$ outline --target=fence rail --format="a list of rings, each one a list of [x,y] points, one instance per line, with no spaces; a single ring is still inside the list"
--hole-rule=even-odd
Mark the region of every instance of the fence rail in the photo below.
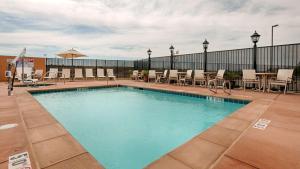
[[[84,68],[82,69],[89,68],[93,68],[94,74],[96,73],[96,69],[99,68],[103,68],[105,69],[110,68],[114,69],[114,74],[119,78],[126,78],[130,76],[129,74],[130,70],[134,70],[134,62],[129,60],[109,60],[89,59],[73,59],[73,67],[72,64],[72,60],[70,59],[56,58],[47,58],[46,61],[46,66],[47,72],[50,68],[54,67],[58,68],[61,72],[62,68],[70,68],[72,68],[70,67],[79,68]]]
[[[258,47],[257,50],[257,72],[267,72],[271,71],[275,72],[277,69],[284,68],[290,68],[295,69],[294,74],[294,83],[288,87],[295,91],[300,91],[300,43],[295,44],[279,45],[271,47],[272,46]],[[248,69],[253,68],[253,48],[246,48],[242,49],[239,49],[207,52],[207,71],[216,71],[219,69],[225,69],[230,72],[240,72],[244,69]],[[148,59],[143,59],[134,61],[128,60],[111,60],[89,59],[73,59],[73,67],[80,68],[93,68],[95,73],[97,68],[113,68],[117,77],[121,77],[128,78],[130,75],[129,71],[136,69],[140,70],[148,68]],[[189,69],[204,69],[204,61],[203,63],[204,53],[192,53],[190,54],[174,55],[174,68],[183,71]],[[72,59],[52,58],[47,58],[46,63],[47,71],[51,67],[58,67],[60,70],[65,67],[72,67]],[[161,57],[156,57],[151,59],[151,68],[157,70],[170,69],[170,56],[163,56]],[[240,80],[238,82],[240,85]]]
[[[300,91],[300,43],[295,44],[279,45],[271,47],[272,46],[258,47],[257,50],[257,72],[268,72],[272,71],[274,72],[278,69],[282,68],[286,68],[295,69],[294,74],[294,83],[290,87],[291,90]],[[230,72],[240,72],[244,69],[249,69],[253,68],[253,48],[246,48],[242,49],[238,49],[219,51],[207,52],[207,71],[216,71],[219,69],[225,69]],[[178,69],[183,71],[189,69],[204,69],[204,53],[194,53],[190,54],[174,55],[174,69]],[[170,56],[151,58],[151,69],[170,69]],[[135,69],[148,69],[148,59],[141,59],[134,62]]]

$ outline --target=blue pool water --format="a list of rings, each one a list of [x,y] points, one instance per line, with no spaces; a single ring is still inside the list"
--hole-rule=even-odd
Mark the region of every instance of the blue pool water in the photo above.
[[[141,169],[161,156],[182,144],[219,121],[232,112],[245,105],[241,103],[226,102],[221,99],[215,98],[208,99],[167,93],[162,93],[157,91],[141,90],[124,87],[114,88],[90,89],[78,91],[73,91],[42,93],[32,94],[65,128],[103,165],[108,169]]]

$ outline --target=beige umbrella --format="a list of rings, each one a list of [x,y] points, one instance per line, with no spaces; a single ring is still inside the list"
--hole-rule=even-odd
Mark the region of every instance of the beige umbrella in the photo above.
[[[73,65],[73,58],[84,57],[85,57],[87,56],[83,54],[72,48],[71,50],[70,48],[70,50],[59,53],[57,55],[63,58],[70,59],[71,57],[72,61],[72,67]]]
[[[87,56],[83,54],[72,48],[72,49],[59,53],[57,55],[63,58],[68,59],[72,59],[72,69],[74,69],[73,66],[73,59],[76,58],[81,57],[85,57]],[[73,71],[74,73],[74,70]]]

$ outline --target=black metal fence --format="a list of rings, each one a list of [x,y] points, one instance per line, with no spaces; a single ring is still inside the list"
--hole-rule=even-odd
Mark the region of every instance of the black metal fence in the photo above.
[[[83,69],[83,73],[85,73],[85,68],[92,68],[94,72],[95,75],[96,73],[97,68],[102,68],[107,69],[111,68],[114,69],[114,74],[119,78],[126,78],[130,76],[129,74],[130,70],[134,70],[134,62],[129,60],[109,60],[89,59],[74,59],[73,62],[73,67],[72,65],[72,61],[71,59],[53,58],[47,58],[46,61],[46,66],[47,72],[50,68],[54,67],[59,69],[60,72],[63,68],[81,68]]]
[[[291,44],[283,45],[259,47],[257,49],[257,72],[275,72],[281,68],[286,68],[295,69],[293,78],[294,82],[289,86],[290,90],[300,91],[300,43],[296,44]],[[241,73],[242,69],[248,69],[253,68],[253,48],[246,48],[242,49],[238,49],[219,51],[207,52],[207,71],[216,71],[219,69],[225,69],[229,72],[237,72]],[[194,53],[190,54],[174,55],[174,68],[183,71],[189,69],[204,69],[204,63],[203,61],[204,53]],[[166,56],[162,57],[156,57],[151,59],[151,69],[163,70],[164,69],[170,69],[170,56]],[[141,60],[136,60],[134,63],[134,69],[148,69],[148,59],[143,59]]]

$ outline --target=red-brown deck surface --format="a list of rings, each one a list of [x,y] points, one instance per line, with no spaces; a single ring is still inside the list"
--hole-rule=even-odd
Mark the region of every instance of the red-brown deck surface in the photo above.
[[[199,169],[210,168],[223,169],[241,168],[250,169],[254,168],[271,169],[279,169],[300,168],[300,95],[292,94],[273,94],[239,90],[233,90],[230,96],[220,90],[215,94],[205,88],[197,87],[177,86],[173,85],[148,83],[125,80],[119,80],[117,84],[132,86],[176,91],[232,98],[253,100],[251,103],[235,112],[204,132],[202,133],[145,167],[149,169],[188,169],[195,168]],[[99,169],[103,168],[56,120],[26,91],[29,90],[43,90],[95,86],[104,86],[107,82],[99,81],[77,81],[64,84],[60,82],[55,85],[36,88],[15,88],[14,95],[9,97],[7,95],[7,87],[5,83],[0,83],[0,125],[10,123],[16,123],[20,125],[15,128],[0,131],[0,169],[7,169],[8,156],[19,152],[28,151],[30,154],[31,162],[34,169],[44,168],[51,169]],[[259,118],[264,118],[272,121],[265,130],[253,129],[252,126]],[[111,86],[117,83],[110,82]]]

